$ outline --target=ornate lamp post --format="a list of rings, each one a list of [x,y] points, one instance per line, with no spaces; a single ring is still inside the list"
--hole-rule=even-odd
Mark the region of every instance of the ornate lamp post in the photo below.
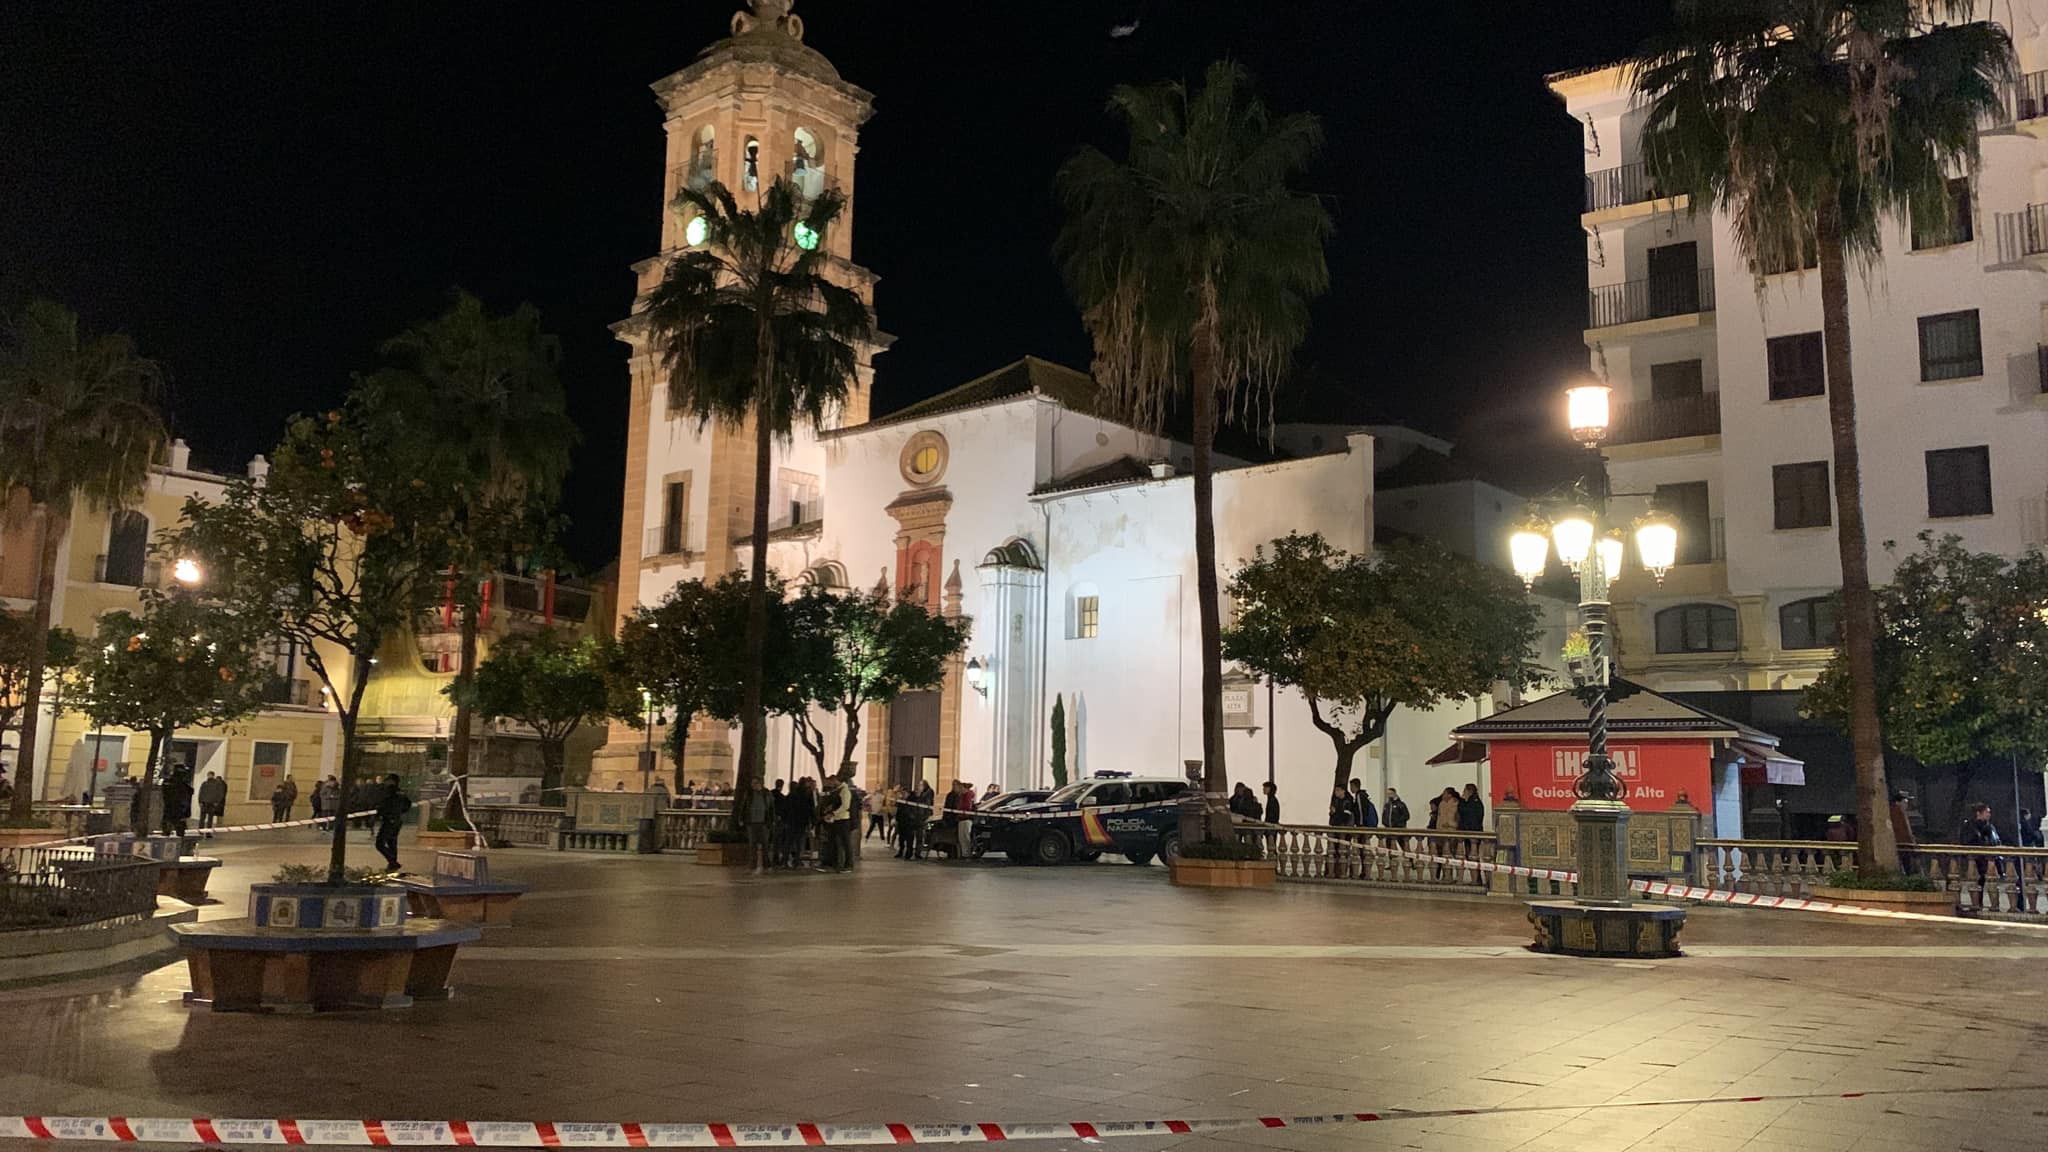
[[[1511,561],[1517,574],[1530,586],[1546,571],[1550,550],[1578,577],[1580,617],[1587,644],[1585,654],[1572,660],[1572,673],[1589,710],[1587,750],[1575,785],[1576,801],[1569,810],[1577,834],[1578,898],[1574,906],[1539,906],[1531,913],[1563,907],[1568,913],[1607,908],[1627,919],[1632,899],[1627,874],[1628,810],[1625,787],[1608,752],[1607,704],[1612,665],[1609,631],[1609,584],[1621,574],[1626,548],[1621,532],[1608,526],[1609,491],[1600,446],[1609,431],[1610,388],[1590,382],[1567,390],[1567,416],[1572,435],[1592,456],[1585,477],[1573,487],[1569,504],[1547,517],[1536,513],[1510,538]],[[1669,518],[1653,510],[1633,524],[1638,563],[1659,582],[1675,561],[1677,529]],[[1618,955],[1625,949],[1597,946],[1606,929],[1599,923],[1616,917],[1586,916],[1588,947],[1560,949]],[[1637,935],[1635,924],[1617,924],[1614,937]],[[1657,905],[1653,914],[1660,919],[1682,910]],[[1632,944],[1627,954],[1643,954]],[[1539,944],[1545,932],[1539,918]],[[1669,934],[1675,951],[1675,926]]]

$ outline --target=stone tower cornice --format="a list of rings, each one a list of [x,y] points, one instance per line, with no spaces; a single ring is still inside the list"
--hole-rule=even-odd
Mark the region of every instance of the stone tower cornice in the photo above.
[[[676,95],[687,90],[702,90],[706,78],[722,69],[764,65],[816,83],[850,104],[849,119],[857,125],[872,112],[872,93],[845,81],[827,58],[802,42],[803,21],[791,12],[793,0],[751,0],[750,11],[735,12],[732,21],[732,35],[705,48],[689,66],[651,85],[666,109],[672,105]]]

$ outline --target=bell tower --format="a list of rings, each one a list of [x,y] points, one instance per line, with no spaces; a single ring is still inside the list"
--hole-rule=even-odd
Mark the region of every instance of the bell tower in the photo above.
[[[628,349],[631,396],[622,511],[618,604],[622,620],[638,606],[654,604],[680,580],[715,577],[745,562],[737,543],[749,533],[755,481],[751,427],[733,428],[670,416],[659,350],[650,346],[643,315],[647,294],[660,283],[670,257],[703,239],[674,205],[681,190],[719,182],[748,210],[778,177],[813,195],[836,188],[847,205],[827,234],[817,239],[830,258],[825,274],[873,304],[874,274],[852,262],[852,233],[858,205],[854,184],[859,129],[872,113],[872,94],[844,80],[831,62],[804,42],[804,25],[791,0],[751,0],[731,17],[730,36],[706,47],[691,64],[651,85],[665,118],[659,253],[635,265],[636,291],[633,314],[613,328]],[[637,754],[650,743],[658,752],[668,732],[658,723],[650,742],[643,732],[615,724],[593,767],[591,787],[641,787],[646,779]],[[724,725],[700,721],[691,727],[685,750],[686,776],[698,780],[729,781],[732,753]],[[873,356],[887,341],[878,335],[876,343],[860,350],[856,381],[837,423],[844,426],[868,420]]]

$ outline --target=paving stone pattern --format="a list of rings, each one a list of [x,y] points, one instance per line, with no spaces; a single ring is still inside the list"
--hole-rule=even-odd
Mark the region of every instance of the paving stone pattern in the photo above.
[[[0,1111],[78,1114],[685,1121],[1036,1121],[1553,1106],[1553,1110],[1386,1122],[1345,1128],[1112,1141],[1133,1152],[1188,1148],[1547,1150],[2043,1150],[2048,1135],[2048,932],[2012,927],[1846,923],[1808,914],[1704,908],[1686,929],[1695,956],[1657,964],[1530,955],[1518,904],[1308,884],[1261,892],[1175,890],[1160,869],[1105,862],[1058,869],[868,859],[854,875],[748,875],[680,858],[569,856],[526,850],[493,854],[493,875],[534,885],[510,927],[495,927],[456,964],[457,999],[404,1012],[263,1018],[188,1010],[182,965],[0,993]],[[284,862],[322,859],[313,838],[281,833],[213,845],[224,861],[206,917],[240,915],[244,888]],[[1622,1109],[1582,1108],[1622,1100],[1897,1090],[1943,1090],[1906,1096]],[[1953,1089],[2018,1086],[2026,1091],[1963,1095]]]

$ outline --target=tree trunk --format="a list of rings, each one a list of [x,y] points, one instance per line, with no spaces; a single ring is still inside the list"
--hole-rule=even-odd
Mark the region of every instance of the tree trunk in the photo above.
[[[845,737],[843,743],[842,763],[851,762],[862,730],[862,721],[859,714],[865,704],[848,701],[842,711],[846,721]]]
[[[755,468],[752,516],[748,611],[744,636],[745,651],[740,756],[733,772],[734,823],[736,827],[755,775],[762,770],[767,735],[763,688],[767,604],[766,579],[772,461],[774,364],[769,310],[763,306],[758,312],[754,417],[755,423]]]
[[[1310,710],[1311,723],[1331,740],[1336,754],[1333,782],[1335,788],[1345,788],[1349,783],[1351,767],[1359,750],[1383,736],[1391,709],[1377,710],[1367,715],[1359,733],[1354,736],[1344,731],[1342,727],[1326,719],[1321,713],[1319,700],[1315,696],[1304,694]]]
[[[57,567],[61,544],[68,528],[68,514],[61,514],[47,504],[40,509],[42,525],[34,606],[31,614],[27,672],[18,751],[16,759],[10,815],[17,822],[26,823],[32,818],[35,795],[37,745],[40,737],[40,704],[43,691]]]
[[[1207,280],[1202,286],[1201,316],[1192,333],[1193,442],[1192,455],[1201,686],[1201,715],[1206,821],[1205,838],[1215,842],[1236,838],[1225,799],[1228,789],[1221,701],[1220,611],[1213,504],[1212,452],[1218,419],[1219,325],[1215,284]]]
[[[1883,736],[1877,701],[1874,641],[1876,629],[1874,602],[1869,579],[1867,541],[1862,507],[1845,262],[1840,210],[1833,191],[1823,195],[1816,223],[1822,294],[1827,389],[1842,588],[1842,630],[1850,682],[1850,729],[1857,787],[1858,869],[1866,875],[1898,869],[1899,861],[1891,823]]]
[[[565,755],[564,749],[565,739],[559,738],[544,738],[541,742],[541,751],[543,758],[543,772],[542,793],[561,789],[563,780]]]
[[[341,885],[345,875],[349,800],[358,775],[359,754],[354,735],[361,702],[367,685],[369,665],[366,657],[352,656],[350,696],[347,706],[338,711],[342,742],[340,779],[338,783],[340,818],[335,819],[331,838],[328,885]]]
[[[459,664],[455,684],[456,709],[450,728],[447,766],[451,778],[460,779],[468,775],[474,712],[468,701],[468,692],[473,682],[478,646],[479,608],[473,601],[463,604],[460,625]],[[447,819],[453,821],[461,819],[462,790],[450,792]]]

